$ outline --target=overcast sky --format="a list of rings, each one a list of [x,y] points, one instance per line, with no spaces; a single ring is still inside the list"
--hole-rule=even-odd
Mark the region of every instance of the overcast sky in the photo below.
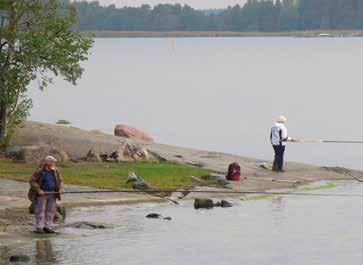
[[[229,5],[242,4],[247,1],[245,0],[97,0],[102,4],[115,4],[118,6],[138,6],[142,4],[146,4],[153,5],[160,3],[176,3],[187,4],[195,8],[209,9],[210,8],[224,8],[228,6]]]

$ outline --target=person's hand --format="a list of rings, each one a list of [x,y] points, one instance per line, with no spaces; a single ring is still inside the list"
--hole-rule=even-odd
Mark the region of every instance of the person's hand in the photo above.
[[[63,189],[59,191],[59,192],[62,196],[65,192]]]
[[[38,196],[44,196],[45,194],[43,190],[39,190],[38,192]]]

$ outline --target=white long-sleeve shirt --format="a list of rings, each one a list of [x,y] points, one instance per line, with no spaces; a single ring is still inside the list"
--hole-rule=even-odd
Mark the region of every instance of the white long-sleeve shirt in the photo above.
[[[276,123],[271,129],[270,139],[272,145],[286,145],[286,141],[288,140],[287,130],[284,124],[282,123]]]

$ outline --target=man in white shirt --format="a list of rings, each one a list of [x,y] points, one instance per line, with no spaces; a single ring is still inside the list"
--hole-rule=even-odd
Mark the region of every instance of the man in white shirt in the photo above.
[[[292,138],[288,137],[287,132],[287,128],[286,130],[285,124],[287,120],[285,116],[279,116],[275,124],[271,129],[270,138],[275,154],[272,170],[275,171],[280,172],[284,172],[283,168],[284,162],[284,155],[286,143],[288,141],[292,141]]]

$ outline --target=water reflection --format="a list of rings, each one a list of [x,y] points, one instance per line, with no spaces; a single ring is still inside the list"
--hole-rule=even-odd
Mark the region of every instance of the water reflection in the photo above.
[[[51,240],[45,240],[41,239],[36,241],[36,257],[35,255],[36,260],[35,264],[39,265],[48,264],[56,264],[58,263],[57,260],[55,252],[54,253],[53,248]]]
[[[348,264],[357,265],[361,264],[362,256],[359,248],[363,239],[363,228],[360,224],[363,219],[363,200],[350,197],[284,196],[273,200],[245,201],[231,208],[218,208],[207,211],[195,211],[191,201],[178,206],[146,204],[137,206],[108,206],[97,208],[86,208],[70,211],[68,222],[86,220],[118,224],[114,229],[104,230],[87,230],[65,229],[62,234],[50,240],[40,240],[5,248],[0,248],[0,255],[26,254],[32,258],[29,264],[62,265],[116,264],[139,265],[143,264],[154,265],[210,264],[217,265],[244,264],[269,265],[273,264],[286,265],[299,265],[304,264],[319,265],[323,264],[336,265]],[[326,192],[341,194],[363,194],[363,186],[356,183],[351,183]],[[146,219],[145,215],[152,212],[174,217],[172,221],[154,220]]]
[[[274,225],[275,229],[279,231],[279,229],[283,226],[286,219],[286,200],[283,198],[285,197],[276,197],[278,198],[274,198],[271,202],[271,212],[272,218]]]

